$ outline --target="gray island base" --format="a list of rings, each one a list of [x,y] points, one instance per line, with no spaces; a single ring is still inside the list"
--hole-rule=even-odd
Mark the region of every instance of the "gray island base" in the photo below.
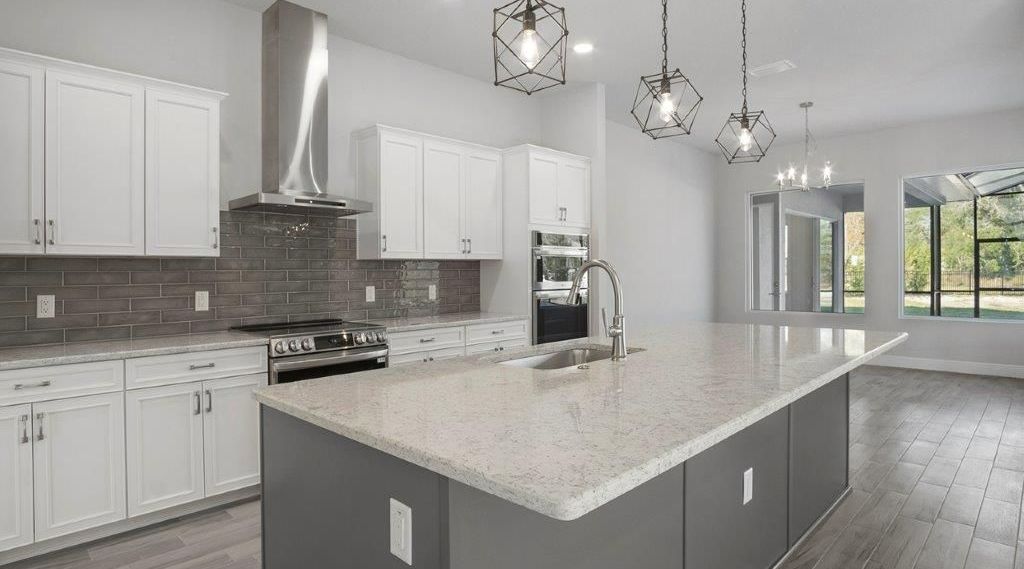
[[[348,569],[397,568],[408,566],[389,552],[389,499],[394,498],[412,508],[412,567],[428,569],[765,569],[777,563],[845,493],[848,486],[848,375],[843,375],[576,520],[562,521],[540,514],[263,405],[262,416],[263,466],[263,556],[265,569],[326,568]],[[752,484],[745,489],[746,471]]]

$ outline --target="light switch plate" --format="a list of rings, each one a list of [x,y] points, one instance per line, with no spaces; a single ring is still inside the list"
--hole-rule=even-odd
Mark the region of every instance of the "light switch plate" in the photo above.
[[[428,300],[432,301],[437,300],[437,285],[431,283],[428,287]]]
[[[209,291],[195,291],[195,311],[209,311]]]
[[[43,318],[55,318],[55,295],[37,295],[37,311],[36,318],[42,319]]]
[[[389,501],[390,539],[390,553],[396,556],[407,564],[412,566],[412,512],[410,507],[390,497]]]
[[[367,286],[366,285],[365,300],[367,302],[375,302],[375,286],[371,285]]]
[[[753,469],[752,467],[743,472],[743,505],[745,505],[751,501],[753,497]]]

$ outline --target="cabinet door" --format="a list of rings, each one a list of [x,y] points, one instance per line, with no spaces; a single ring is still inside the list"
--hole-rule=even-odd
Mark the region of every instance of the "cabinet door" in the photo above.
[[[558,162],[558,205],[562,210],[562,218],[565,225],[576,227],[590,227],[590,168],[588,163],[581,160],[563,159]]]
[[[381,135],[380,179],[381,257],[386,258],[410,259],[424,257],[422,214],[423,193],[422,142],[419,137],[384,131]]]
[[[246,376],[203,382],[205,479],[206,496],[210,496],[259,483],[259,428],[258,405],[252,392],[266,381],[266,374]]]
[[[186,97],[150,90],[146,94],[146,253],[150,255],[201,256],[217,256],[219,243],[219,101]]]
[[[46,224],[48,253],[100,255],[144,255],[145,146],[144,92],[142,88],[99,79],[56,72],[47,72],[46,91]]]
[[[561,211],[559,207],[557,194],[558,186],[558,162],[556,158],[531,153],[529,161],[529,198],[530,222],[537,224],[561,225]]]
[[[35,67],[0,61],[0,126],[0,155],[4,163],[0,170],[0,186],[3,196],[3,205],[0,209],[0,254],[41,254],[44,250],[42,231],[44,220],[44,69]]]
[[[33,405],[36,435],[34,453],[35,534],[37,540],[47,539],[123,519],[126,513],[124,411],[123,392],[55,400]]]
[[[204,498],[203,435],[203,424],[200,383],[185,384],[135,390],[126,392],[126,415],[128,515],[133,516]]]
[[[463,216],[464,234],[469,240],[468,257],[476,259],[502,259],[502,190],[501,157],[499,153],[480,150],[472,150],[465,156],[464,212]]]
[[[30,404],[0,408],[0,551],[28,544],[33,542],[32,464],[32,425]]]
[[[463,175],[463,149],[458,145],[429,140],[424,143],[423,155],[424,231],[425,258],[436,259],[463,258],[467,249],[461,224]]]

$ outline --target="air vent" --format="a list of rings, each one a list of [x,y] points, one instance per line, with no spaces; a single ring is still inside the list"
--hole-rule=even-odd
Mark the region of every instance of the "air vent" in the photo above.
[[[792,61],[785,59],[755,67],[749,71],[749,76],[756,78],[777,74],[792,70],[796,68],[796,66]]]

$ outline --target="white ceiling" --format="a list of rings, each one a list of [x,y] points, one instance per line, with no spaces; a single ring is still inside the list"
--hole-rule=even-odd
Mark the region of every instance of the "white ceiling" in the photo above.
[[[749,67],[784,59],[792,60],[798,68],[782,74],[750,80],[750,108],[764,108],[783,143],[801,140],[803,121],[799,101],[814,100],[810,126],[818,138],[964,114],[1024,107],[1024,2],[1018,0],[751,0],[748,5]],[[486,81],[493,81],[491,30],[495,0],[294,0],[328,15],[333,34]],[[607,118],[635,126],[629,113],[639,76],[660,70],[660,3],[656,0],[553,0],[565,7],[571,42],[586,40],[595,43],[594,53],[584,56],[569,52],[568,81],[597,81],[607,84]],[[671,0],[669,4],[669,64],[687,74],[705,98],[688,141],[708,149],[728,114],[740,106],[739,0]],[[272,0],[227,0],[255,10],[264,10]]]

